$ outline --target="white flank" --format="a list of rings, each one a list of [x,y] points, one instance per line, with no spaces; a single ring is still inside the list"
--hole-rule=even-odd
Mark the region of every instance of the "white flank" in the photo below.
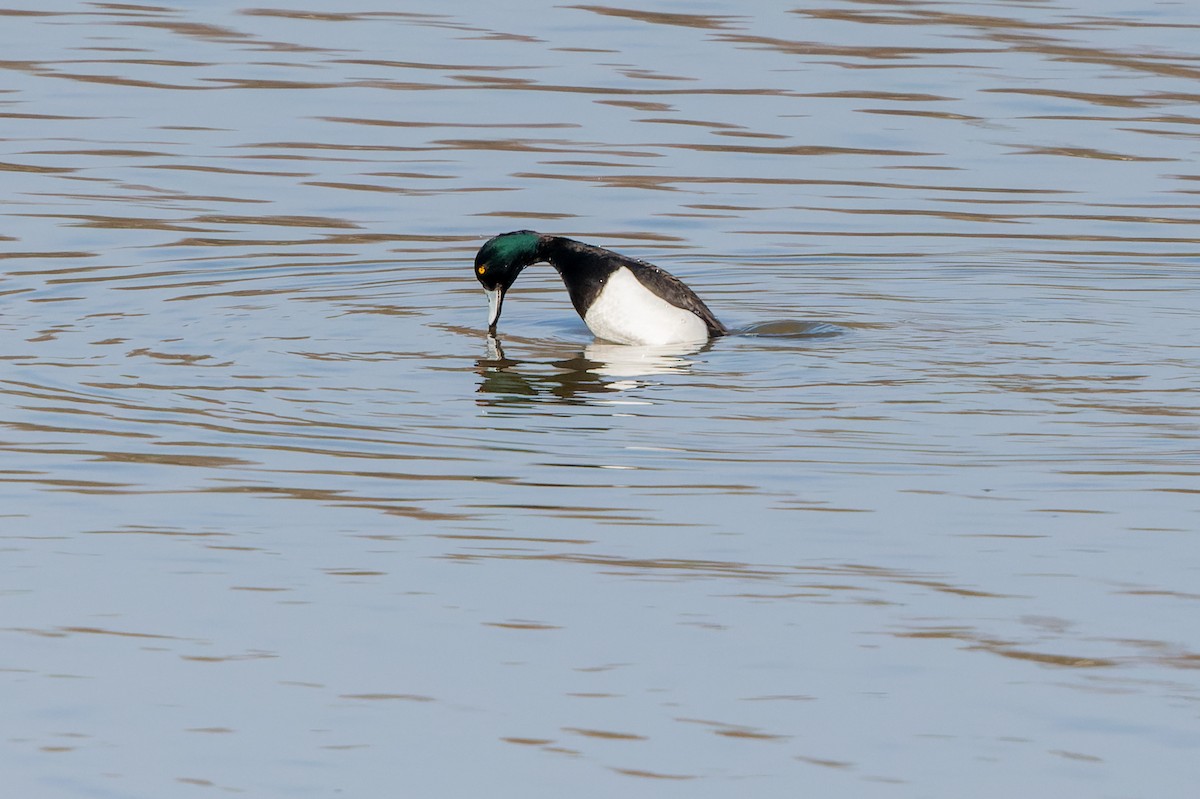
[[[639,282],[629,270],[620,267],[608,278],[600,294],[588,310],[584,320],[591,331],[599,338],[618,343],[637,345],[660,345],[706,341],[709,333],[705,324],[695,313],[674,306],[654,294]]]

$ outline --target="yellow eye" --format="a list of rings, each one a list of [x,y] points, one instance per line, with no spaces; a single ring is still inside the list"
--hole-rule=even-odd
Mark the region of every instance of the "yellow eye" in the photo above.
[[[486,271],[487,267],[486,264],[476,267],[476,271],[478,275],[483,275]]]

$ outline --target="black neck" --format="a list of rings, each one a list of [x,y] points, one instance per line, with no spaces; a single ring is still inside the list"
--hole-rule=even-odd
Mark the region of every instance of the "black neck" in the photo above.
[[[539,259],[548,262],[557,270],[564,281],[573,304],[578,312],[583,315],[601,290],[607,277],[620,265],[620,256],[613,252],[564,237],[552,236],[542,236],[539,241],[537,254]]]

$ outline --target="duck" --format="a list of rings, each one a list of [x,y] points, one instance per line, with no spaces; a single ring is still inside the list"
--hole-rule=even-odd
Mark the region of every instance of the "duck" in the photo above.
[[[564,237],[543,234],[530,230],[518,230],[494,236],[482,246],[475,257],[474,270],[488,298],[488,334],[495,336],[505,297],[521,271],[532,264],[545,262],[556,268],[580,317],[597,338],[620,344],[651,346],[704,342],[730,332],[686,284],[660,267],[599,247]]]

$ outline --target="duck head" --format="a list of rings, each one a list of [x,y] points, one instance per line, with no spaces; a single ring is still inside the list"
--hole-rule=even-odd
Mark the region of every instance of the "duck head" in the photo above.
[[[505,295],[523,269],[539,260],[538,253],[541,236],[537,233],[529,230],[521,230],[495,236],[484,244],[476,255],[474,268],[476,276],[487,294],[489,306],[488,319],[488,331],[494,335]]]

